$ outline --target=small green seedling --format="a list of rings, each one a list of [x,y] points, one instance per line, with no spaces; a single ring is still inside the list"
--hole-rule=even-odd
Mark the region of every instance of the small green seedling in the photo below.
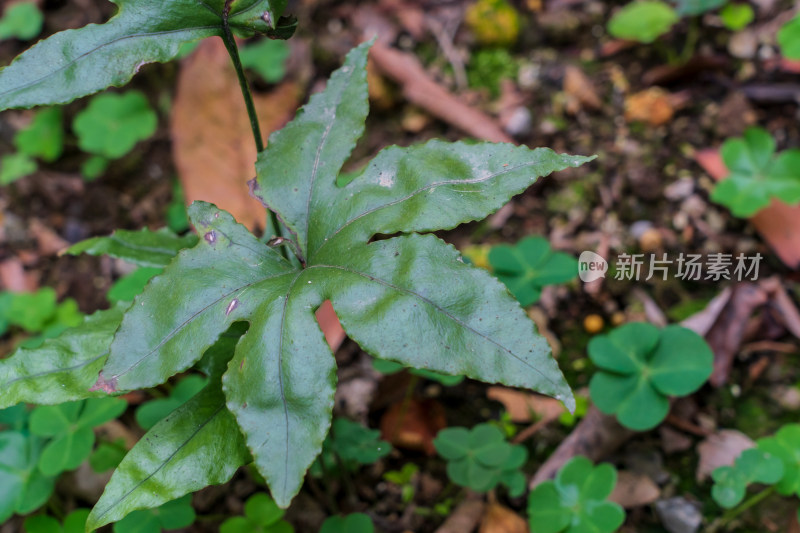
[[[32,512],[39,508],[47,502],[54,489],[54,479],[42,474],[37,467],[42,450],[43,441],[24,430],[0,432],[0,523],[4,522],[14,514],[24,515]]]
[[[748,485],[753,483],[774,484],[782,478],[784,470],[783,460],[757,448],[753,448],[744,451],[736,460],[734,466],[724,466],[716,468],[711,475],[714,482],[712,489],[712,497],[719,505],[725,508],[731,508],[737,505],[743,500]]]
[[[339,516],[329,517],[323,524],[319,533],[374,533],[374,525],[371,518],[367,515],[362,513],[355,513],[343,517]]]
[[[37,515],[26,518],[23,525],[25,533],[85,533],[85,525],[90,511],[87,509],[78,509],[68,514],[64,519],[63,525],[54,518],[48,515]]]
[[[784,57],[795,60],[800,59],[800,14],[781,27],[777,35],[777,39]]]
[[[675,325],[669,326],[661,330],[647,323],[630,323],[615,329],[610,334],[595,337],[589,342],[588,349],[589,357],[598,368],[590,383],[590,396],[599,410],[607,414],[615,414],[622,425],[637,431],[648,430],[658,425],[666,416],[669,410],[669,396],[685,396],[697,390],[708,378],[712,372],[713,354],[703,338],[691,330]]]
[[[59,107],[53,107],[38,111],[30,124],[16,133],[14,139],[14,145],[18,151],[31,157],[35,157],[49,163],[56,161],[63,154],[64,144],[63,113]]]
[[[46,338],[52,338],[57,336],[67,328],[77,326],[82,322],[83,316],[78,309],[76,301],[67,298],[59,304],[57,300],[56,292],[52,288],[46,287],[35,292],[27,293],[0,292],[0,334],[5,333],[10,326],[16,326],[29,333],[39,333]]]
[[[447,460],[447,472],[450,479],[455,483],[478,492],[487,492],[501,483],[507,486],[512,497],[520,496],[525,491],[525,477],[520,470],[527,460],[527,451],[522,445],[509,445],[500,429],[490,424],[480,424],[469,430],[462,427],[447,428],[439,432],[434,440],[434,445],[438,453]]]
[[[157,423],[194,396],[208,384],[208,379],[198,375],[191,375],[179,381],[168,397],[164,398],[155,399],[145,403],[138,408],[135,413],[135,417],[138,424],[145,430],[149,430]]]
[[[743,138],[730,139],[724,142],[721,148],[721,156],[731,175],[717,184],[711,195],[712,200],[728,207],[736,217],[750,217],[768,205],[772,199],[778,199],[793,206],[800,202],[800,149],[788,149],[776,155],[775,141],[767,131],[758,127],[750,127],[744,133]]]
[[[720,17],[725,27],[732,31],[738,31],[744,28],[754,20],[755,15],[753,9],[749,4],[733,3],[728,3],[720,11]]]
[[[39,469],[44,475],[55,476],[63,472],[77,468],[92,452],[95,442],[95,436],[93,428],[114,419],[125,411],[127,404],[124,400],[113,398],[93,398],[83,401],[63,403],[58,405],[37,407],[31,414],[30,423],[31,432],[37,436],[51,438],[43,450],[39,462]]]
[[[662,35],[666,34],[679,19],[679,13],[668,4],[659,0],[639,0],[629,3],[613,15],[608,24],[608,30],[611,35],[617,38],[636,41],[643,43],[651,43]]]
[[[604,463],[595,467],[588,458],[578,455],[565,464],[558,473],[554,481],[545,481],[532,490],[529,495],[528,506],[529,521],[531,533],[581,533],[585,532],[610,533],[617,530],[625,520],[625,512],[620,505],[607,501],[616,484],[617,475],[616,470],[611,464]]]
[[[135,511],[130,513],[123,519],[113,525],[113,533],[155,533],[165,530],[170,530],[187,527],[195,522],[196,516],[191,503],[191,495],[187,495],[181,498],[166,503],[157,508]]]
[[[394,470],[386,472],[382,477],[387,481],[401,487],[401,498],[404,503],[410,503],[413,499],[416,491],[413,480],[420,468],[414,463],[405,463],[400,471]]]
[[[519,241],[516,246],[500,245],[491,248],[488,258],[495,274],[507,287],[523,306],[531,305],[537,302],[541,295],[541,290],[544,286],[566,282],[578,277],[578,261],[572,256],[565,253],[552,251],[547,240],[541,237],[529,237]]]
[[[33,2],[23,1],[14,3],[6,3],[6,8],[0,21],[0,40],[15,38],[21,40],[31,40],[40,34],[44,20],[43,14]]]
[[[36,161],[26,154],[20,153],[11,153],[0,158],[0,185],[7,185],[36,172],[38,167]]]
[[[77,136],[79,147],[85,152],[93,155],[84,168],[86,177],[96,178],[105,166],[104,161],[120,158],[130,152],[138,142],[147,139],[155,133],[158,123],[158,118],[144,95],[137,91],[129,91],[121,94],[107,93],[94,97],[86,108],[76,116],[73,122],[73,129]]]
[[[371,464],[390,453],[392,448],[390,444],[380,438],[380,431],[367,428],[358,423],[345,418],[335,418],[332,424],[331,430],[323,445],[323,449],[312,468],[312,473],[318,477],[325,471],[336,472],[339,466],[339,460],[348,471],[356,471],[360,465]],[[324,464],[319,463],[324,460]]]
[[[79,255],[83,253],[94,256],[107,255],[143,267],[162,268],[168,265],[181,249],[193,246],[197,241],[197,237],[191,233],[185,236],[178,236],[167,228],[151,231],[146,228],[138,231],[117,230],[109,236],[91,238],[80,242],[67,249],[65,253],[71,255]]]
[[[404,365],[393,361],[378,359],[373,359],[373,368],[382,374],[386,375],[390,375],[401,371],[407,369],[410,374],[426,379],[437,382],[445,386],[456,386],[464,380],[464,375],[452,376],[433,371],[422,369],[409,368]]]
[[[782,427],[774,436],[760,439],[756,442],[758,449],[780,459],[783,463],[783,475],[776,483],[775,488],[778,493],[785,496],[794,495],[800,497],[800,424],[789,424]]]
[[[220,533],[293,533],[294,529],[289,523],[283,520],[284,510],[280,509],[274,501],[266,493],[257,493],[250,497],[245,504],[244,512],[245,516],[229,518],[223,522],[220,528]]]
[[[241,49],[240,54],[242,65],[258,74],[263,80],[269,83],[275,83],[281,80],[285,74],[285,64],[290,54],[290,49],[288,45],[285,41],[269,39],[263,39],[257,43],[246,46]]]

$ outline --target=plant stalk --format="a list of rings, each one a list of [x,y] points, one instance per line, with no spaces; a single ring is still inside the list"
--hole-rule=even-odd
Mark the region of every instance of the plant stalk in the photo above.
[[[239,81],[240,89],[244,99],[257,152],[261,153],[264,149],[264,143],[258,118],[255,107],[251,89],[242,65],[237,45],[229,24],[229,18],[232,0],[226,0],[222,15],[223,27],[223,41],[230,56]],[[268,209],[269,214],[265,231],[268,235],[273,232],[273,237],[281,237],[283,233],[282,228],[275,213]],[[285,250],[281,252],[286,255]]]
[[[706,531],[712,533],[727,527],[729,523],[741,514],[759,503],[773,494],[775,490],[775,486],[770,486],[753,495],[735,507],[727,511],[719,518],[712,523]]]

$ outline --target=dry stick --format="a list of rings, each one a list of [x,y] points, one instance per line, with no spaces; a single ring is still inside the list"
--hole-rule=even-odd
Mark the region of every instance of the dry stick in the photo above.
[[[388,47],[380,42],[376,42],[371,51],[371,57],[378,68],[384,73],[402,86],[405,98],[412,103],[426,110],[433,115],[476,138],[494,142],[514,142],[511,138],[504,132],[490,116],[462,102],[455,96],[432,80],[415,56]]]
[[[434,533],[470,533],[475,530],[483,514],[485,504],[480,496],[472,492],[453,512],[448,518]]]

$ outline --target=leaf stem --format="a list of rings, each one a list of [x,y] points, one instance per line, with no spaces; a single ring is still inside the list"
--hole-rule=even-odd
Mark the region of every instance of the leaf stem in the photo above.
[[[714,532],[724,528],[732,521],[741,514],[770,496],[774,493],[775,489],[774,485],[765,488],[759,492],[753,495],[737,506],[729,510],[711,524],[707,530],[709,532]]]
[[[222,14],[223,30],[223,41],[230,56],[239,81],[240,89],[244,99],[257,152],[262,152],[265,148],[258,117],[256,111],[251,90],[242,65],[237,45],[229,23],[229,16],[233,0],[226,0]],[[273,237],[281,237],[283,234],[282,227],[274,211],[268,210],[266,233],[274,233]],[[286,256],[284,250],[282,255]]]

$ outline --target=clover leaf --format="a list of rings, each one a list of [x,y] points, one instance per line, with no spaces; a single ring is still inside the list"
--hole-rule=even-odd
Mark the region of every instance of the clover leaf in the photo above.
[[[351,471],[356,471],[360,465],[371,464],[391,453],[391,444],[381,439],[379,430],[372,430],[358,423],[345,418],[335,418],[332,423],[331,430],[323,444],[322,450],[311,468],[311,473],[316,477],[321,477],[326,471],[337,475],[340,465]]]
[[[290,524],[282,519],[284,512],[267,494],[257,493],[250,497],[245,504],[244,510],[245,516],[229,518],[220,526],[220,533],[293,533],[294,529]]]
[[[41,473],[37,467],[42,450],[43,441],[25,430],[0,432],[0,524],[15,513],[23,515],[34,511],[46,503],[54,489],[54,479]]]
[[[774,197],[790,204],[797,204],[800,200],[800,149],[792,149],[786,150],[775,156],[775,141],[766,130],[752,126],[745,131],[743,137],[726,140],[721,147],[721,156],[731,175],[717,184],[711,194],[711,199],[728,207],[735,216],[749,217],[768,205]]]
[[[671,6],[659,0],[638,0],[628,4],[613,15],[608,24],[608,30],[610,34],[617,38],[637,41],[643,43],[650,43],[669,31],[679,18],[678,14]]]
[[[479,492],[485,492],[495,488],[499,482],[509,487],[512,497],[521,495],[525,487],[525,479],[519,470],[527,459],[527,450],[522,446],[509,444],[500,430],[496,426],[488,424],[480,424],[469,430],[461,427],[449,428],[440,431],[434,440],[434,445],[438,453],[447,460],[447,472],[450,479],[455,483]]]
[[[44,20],[43,14],[33,2],[24,1],[11,4],[6,4],[6,8],[0,21],[0,40],[15,38],[22,40],[30,40],[37,36],[41,31]]]
[[[782,26],[778,32],[777,37],[783,56],[789,59],[800,59],[800,16],[795,16],[794,18]]]
[[[163,268],[141,267],[115,281],[106,294],[106,298],[113,303],[122,301],[125,302],[130,302],[143,291],[148,282],[155,276],[163,272]]]
[[[32,411],[30,421],[30,429],[33,434],[51,439],[43,450],[39,462],[40,471],[47,476],[55,476],[65,471],[77,468],[92,452],[96,440],[93,428],[115,418],[125,411],[127,404],[124,400],[113,398],[94,398],[83,401],[69,402],[52,406],[41,406]]]
[[[156,423],[164,418],[177,408],[184,404],[207,385],[207,379],[201,376],[193,375],[185,378],[178,382],[168,397],[155,399],[145,403],[138,407],[135,413],[135,417],[137,422],[142,428],[147,430],[153,427]]]
[[[682,327],[673,325],[660,330],[654,326],[644,323],[630,323],[616,329],[607,335],[593,337],[588,346],[589,357],[598,368],[590,383],[590,395],[597,408],[607,414],[615,414],[622,425],[634,430],[641,431],[653,428],[665,418],[669,409],[668,396],[685,396],[695,391],[705,382],[712,372],[713,354],[703,338],[692,331]]]
[[[776,484],[776,491],[783,496],[793,495],[800,496],[800,424],[789,424],[784,426],[772,437],[762,438],[757,441],[757,448],[778,458],[783,462],[783,475]]]
[[[32,157],[37,157],[47,162],[54,162],[62,155],[64,143],[64,134],[62,112],[60,108],[55,107],[39,111],[29,125],[16,133],[14,137],[14,144],[19,152]]]
[[[41,41],[18,57],[8,66],[0,71],[0,109],[67,103],[77,98],[97,92],[107,87],[125,85],[144,64],[155,62],[166,62],[177,56],[183,44],[214,36],[221,37],[226,23],[234,33],[245,36],[260,33],[286,40],[293,33],[296,22],[280,17],[287,2],[279,0],[235,0],[229,12],[225,13],[226,0],[167,0],[160,2],[141,0],[111,0],[120,7],[116,15],[105,24],[92,24],[79,29],[63,31]]]
[[[113,527],[113,533],[151,533],[187,527],[195,521],[196,515],[191,503],[191,495],[180,498],[164,504],[157,508],[137,511],[133,512],[120,521],[115,523]]]
[[[315,94],[289,125],[272,135],[257,164],[257,179],[251,186],[255,196],[274,209],[291,233],[267,246],[235,221],[231,215],[206,202],[195,202],[188,212],[201,237],[196,247],[180,252],[161,275],[154,277],[124,317],[110,348],[110,354],[94,388],[110,392],[152,387],[195,364],[210,345],[235,322],[250,322],[222,379],[226,401],[277,504],[285,508],[300,489],[306,471],[320,451],[330,425],[335,385],[335,361],[313,314],[325,300],[331,300],[346,333],[368,353],[406,365],[533,389],[555,396],[572,408],[574,399],[546,344],[517,302],[488,273],[463,263],[457,250],[432,235],[418,235],[487,216],[542,175],[584,163],[591,159],[507,144],[430,142],[411,148],[392,147],[384,150],[345,187],[337,187],[335,178],[363,131],[368,107],[366,65],[369,42],[353,50],[322,92]],[[403,235],[370,243],[372,236],[399,233]],[[297,255],[295,263],[284,258],[283,250]]]
[[[609,533],[618,529],[625,520],[625,513],[620,505],[606,500],[616,485],[617,472],[612,465],[605,463],[595,467],[587,457],[577,456],[568,461],[560,470],[553,481],[545,481],[534,488],[529,495],[528,506],[529,521],[531,533],[556,533],[560,532],[575,533],[584,532]]]
[[[15,153],[4,155],[0,160],[0,185],[7,185],[36,172],[38,166],[35,160],[23,153]]]
[[[755,14],[752,7],[748,4],[729,3],[724,6],[720,12],[720,17],[725,27],[733,31],[738,31],[744,28],[754,20]]]
[[[752,483],[774,484],[783,477],[784,469],[783,461],[778,457],[757,448],[752,448],[742,452],[732,466],[722,466],[715,469],[712,474],[714,484],[712,488],[712,497],[719,505],[725,508],[732,508],[741,502],[745,495],[747,486]]]
[[[530,237],[520,241],[516,246],[500,245],[493,247],[489,253],[488,259],[496,276],[505,284],[521,305],[526,306],[536,303],[540,299],[542,287],[565,282],[574,279],[578,273],[578,261],[572,256],[565,253],[552,251],[547,240],[541,237]]]
[[[330,517],[326,519],[318,533],[374,533],[374,525],[371,518],[367,515],[362,513],[353,513],[343,517],[339,516]]]
[[[26,518],[23,525],[26,533],[84,533],[86,520],[89,514],[89,509],[78,509],[68,514],[64,519],[63,525],[54,518],[47,515],[37,515]]]
[[[260,42],[243,47],[240,53],[242,65],[256,72],[261,78],[270,83],[275,83],[281,80],[285,74],[285,64],[290,54],[290,49],[286,42],[278,40],[266,39],[262,39]]]
[[[75,117],[73,128],[78,138],[78,144],[83,151],[111,159],[119,158],[130,152],[137,143],[152,136],[156,131],[158,119],[144,94],[138,91],[132,90],[122,94],[106,93],[92,98],[88,106]]]

